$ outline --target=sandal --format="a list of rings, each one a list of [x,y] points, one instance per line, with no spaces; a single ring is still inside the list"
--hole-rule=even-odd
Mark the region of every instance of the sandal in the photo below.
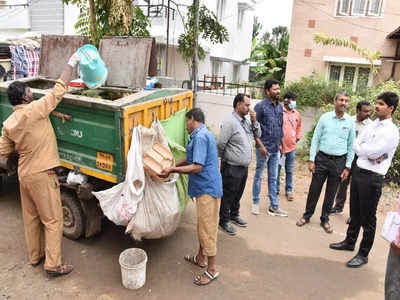
[[[32,263],[29,264],[33,267],[35,267],[39,265],[45,261],[45,256],[43,256],[39,258],[36,262]]]
[[[303,217],[297,221],[296,224],[298,227],[301,227],[306,224],[309,223],[309,219],[306,219]]]
[[[46,270],[47,274],[52,277],[54,277],[66,275],[72,272],[73,268],[73,265],[63,264],[59,266],[54,271]]]
[[[329,223],[327,222],[323,223],[320,224],[320,225],[324,230],[326,233],[331,234],[333,231]]]
[[[194,280],[194,284],[201,286],[206,285],[207,285],[217,278],[219,276],[219,272],[216,272],[214,275],[209,272],[210,271],[206,271],[201,275],[196,276]],[[200,281],[203,279],[201,278],[208,278],[208,281],[204,282]]]
[[[191,263],[200,267],[200,268],[204,268],[207,267],[207,263],[204,265],[199,264],[199,262],[197,260],[197,255],[187,255],[183,258],[187,261]]]

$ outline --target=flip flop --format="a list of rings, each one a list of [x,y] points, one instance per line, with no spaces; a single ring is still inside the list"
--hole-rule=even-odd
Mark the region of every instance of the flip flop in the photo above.
[[[327,222],[325,223],[321,223],[320,225],[324,230],[326,233],[331,234],[333,231],[329,223]]]
[[[191,263],[200,267],[201,268],[203,268],[207,267],[207,263],[204,265],[199,264],[199,262],[197,260],[197,255],[186,255],[185,257],[184,255],[184,259],[190,263]]]
[[[33,263],[31,263],[29,264],[33,267],[35,267],[39,265],[45,261],[45,256],[42,256],[40,259]]]
[[[297,226],[300,227],[304,226],[305,224],[309,223],[309,219],[305,219],[304,217],[302,218],[300,218],[296,223]]]
[[[214,275],[207,271],[205,271],[204,274],[200,275],[196,276],[194,280],[194,284],[201,286],[210,284],[213,281],[219,276],[219,272],[215,272],[217,273]],[[209,280],[206,282],[202,283],[201,280],[203,277],[203,275],[205,275]]]
[[[73,270],[73,266],[71,265],[66,264],[62,264],[55,269],[57,270],[46,270],[48,276],[53,277],[61,276],[66,275],[72,272]]]

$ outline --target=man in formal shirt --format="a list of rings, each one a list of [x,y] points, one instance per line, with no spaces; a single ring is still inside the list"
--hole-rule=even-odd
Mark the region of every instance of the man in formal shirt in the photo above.
[[[370,102],[364,100],[357,102],[356,111],[356,116],[354,116],[355,125],[356,133],[357,138],[361,133],[366,127],[368,125],[373,121],[369,118],[371,111],[371,107]],[[330,213],[330,215],[338,215],[343,214],[343,210],[344,206],[347,196],[347,188],[349,184],[352,170],[355,165],[356,159],[356,155],[353,160],[352,167],[348,179],[340,183],[336,196],[335,200],[335,204]]]
[[[273,216],[287,217],[287,213],[280,209],[277,194],[277,179],[281,140],[283,137],[283,111],[282,106],[279,102],[280,88],[279,82],[275,80],[266,80],[264,87],[266,98],[255,105],[256,119],[260,124],[262,132],[260,139],[256,138],[256,153],[257,161],[253,184],[253,199],[252,214],[259,214],[259,196],[261,188],[261,182],[264,175],[265,167],[268,171],[268,189],[270,204],[266,214]]]
[[[322,115],[316,126],[313,136],[310,151],[309,169],[312,174],[312,179],[308,194],[305,212],[295,225],[300,227],[308,223],[314,212],[322,190],[323,184],[327,181],[324,200],[320,220],[320,224],[326,233],[333,233],[332,229],[329,223],[329,213],[332,207],[335,195],[339,182],[346,180],[349,174],[354,155],[352,147],[355,136],[355,125],[353,119],[345,111],[348,106],[349,98],[346,92],[341,92],[336,95],[334,102],[335,110]]]
[[[165,170],[163,175],[167,175],[172,172],[189,174],[188,193],[190,196],[196,199],[197,223],[198,236],[199,240],[199,249],[196,255],[189,255],[185,256],[185,260],[202,268],[208,267],[202,275],[195,276],[194,283],[198,285],[207,285],[219,276],[216,266],[217,240],[219,214],[222,192],[222,180],[218,165],[218,152],[214,137],[211,132],[209,132],[204,124],[205,120],[204,114],[200,108],[194,108],[186,113],[186,125],[187,129],[190,134],[190,140],[186,148],[186,157],[177,163],[176,166]]]
[[[284,97],[283,114],[283,128],[284,136],[282,140],[283,147],[285,150],[281,152],[282,157],[281,159],[283,166],[285,169],[285,194],[288,201],[294,201],[293,190],[293,177],[297,142],[301,139],[302,121],[300,113],[295,109],[296,105],[296,94],[291,92],[287,92]],[[277,186],[277,192],[279,195],[280,189],[280,184],[281,162],[278,169]]]
[[[391,243],[387,261],[387,264],[385,278],[385,300],[396,300],[400,299],[400,284],[399,286],[400,280],[400,227],[395,238]],[[400,191],[398,191],[398,206],[397,213],[400,214]]]
[[[376,226],[376,211],[382,190],[384,177],[390,167],[393,156],[399,143],[399,129],[392,121],[392,116],[398,105],[398,95],[391,92],[384,92],[378,96],[375,109],[376,120],[368,126],[356,140],[353,147],[358,157],[354,171],[350,189],[350,214],[351,220],[347,232],[345,240],[341,242],[330,244],[330,248],[336,250],[344,250],[353,251],[361,228],[363,228],[363,235],[357,255],[347,262],[347,267],[360,267],[368,262],[368,256],[374,241]]]
[[[20,188],[22,210],[29,262],[33,266],[37,266],[44,261],[44,268],[49,275],[54,276],[66,275],[73,270],[72,265],[62,264],[61,245],[63,230],[63,216],[58,178],[53,168],[60,166],[56,138],[49,117],[52,112],[61,101],[71,80],[72,70],[79,61],[79,56],[75,53],[70,59],[66,68],[50,93],[35,102],[31,90],[22,82],[17,81],[10,84],[7,91],[9,100],[14,111],[3,124],[2,133],[0,140],[0,155],[9,156],[15,152],[19,155],[18,166],[18,173]]]
[[[236,229],[231,225],[231,221],[235,224],[241,227],[247,227],[247,222],[241,218],[239,213],[240,205],[240,201],[246,184],[248,173],[248,167],[252,160],[253,154],[253,137],[259,138],[261,134],[260,124],[256,121],[256,112],[250,108],[251,105],[250,96],[240,93],[234,98],[233,105],[234,111],[230,117],[223,121],[217,143],[219,154],[221,158],[221,171],[223,186],[223,195],[221,201],[219,227],[230,235],[236,235]],[[250,116],[250,121],[245,118],[248,113]]]

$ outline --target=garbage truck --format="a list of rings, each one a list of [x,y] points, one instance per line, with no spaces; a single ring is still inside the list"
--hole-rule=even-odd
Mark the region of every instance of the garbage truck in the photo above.
[[[178,112],[192,107],[193,95],[192,91],[176,88],[164,88],[148,90],[143,89],[154,52],[154,40],[149,38],[133,38],[113,37],[100,40],[99,52],[108,69],[108,76],[105,86],[92,90],[80,87],[69,87],[62,101],[55,109],[59,112],[73,116],[70,122],[53,116],[49,116],[56,135],[61,166],[57,171],[60,183],[62,204],[64,219],[64,236],[71,239],[91,236],[100,232],[103,215],[97,200],[91,191],[103,190],[124,181],[127,164],[127,156],[130,145],[132,128],[140,124],[149,127],[155,119],[164,120]],[[69,58],[78,48],[87,43],[87,38],[79,36],[64,36],[48,35],[42,37],[39,76],[19,79],[28,85],[37,99],[49,92]],[[4,189],[9,176],[15,175],[17,168],[16,157],[0,158],[0,186]],[[0,82],[0,127],[12,112],[12,107],[8,101],[7,90],[12,81]],[[72,171],[87,175],[87,180],[81,183],[67,183],[67,176]]]

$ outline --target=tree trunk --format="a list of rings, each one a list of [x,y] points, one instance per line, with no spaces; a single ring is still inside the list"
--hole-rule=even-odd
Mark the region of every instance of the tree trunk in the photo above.
[[[95,4],[94,0],[89,0],[90,16],[90,26],[92,44],[96,42],[97,33],[96,30],[96,23],[95,8]]]
[[[193,6],[194,4],[196,8],[195,17],[195,32],[194,49],[194,53],[192,63],[193,64],[192,69],[192,80],[193,86],[192,84],[193,96],[193,107],[196,107],[197,101],[197,91],[198,61],[198,45],[199,25],[199,0],[193,0]]]

